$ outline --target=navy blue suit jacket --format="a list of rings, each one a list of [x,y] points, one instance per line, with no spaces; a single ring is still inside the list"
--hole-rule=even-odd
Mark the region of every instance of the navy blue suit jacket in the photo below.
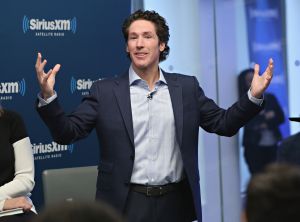
[[[57,99],[47,105],[37,109],[41,117],[50,130],[55,141],[61,144],[69,144],[87,136],[91,132],[93,128],[96,128],[100,146],[100,160],[97,184],[97,198],[107,201],[118,209],[123,212],[129,189],[129,185],[132,172],[135,152],[133,128],[128,73],[124,74],[126,75],[110,79],[106,79],[95,82],[91,88],[89,96],[85,97],[73,113],[66,115],[60,106]],[[182,157],[184,166],[184,170],[189,183],[188,187],[190,195],[190,205],[196,209],[198,221],[201,222],[201,207],[199,177],[198,162],[198,136],[199,126],[209,132],[215,133],[225,136],[232,136],[249,120],[262,109],[250,101],[246,95],[228,109],[224,110],[217,106],[214,101],[205,96],[195,77],[163,72],[164,76],[167,82],[171,99],[174,114],[176,130],[176,134]]]

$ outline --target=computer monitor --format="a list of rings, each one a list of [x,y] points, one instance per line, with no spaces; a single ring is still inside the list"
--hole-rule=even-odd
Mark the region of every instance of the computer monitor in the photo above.
[[[45,206],[54,204],[58,202],[71,201],[95,201],[97,173],[98,174],[97,166],[88,166],[86,167],[65,168],[57,169],[52,169],[44,170],[42,174],[43,190],[44,196]]]

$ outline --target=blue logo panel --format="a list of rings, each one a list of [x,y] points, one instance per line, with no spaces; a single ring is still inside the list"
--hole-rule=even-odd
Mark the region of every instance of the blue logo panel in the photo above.
[[[43,195],[41,175],[43,170],[48,169],[97,165],[99,160],[99,145],[94,131],[86,138],[71,144],[57,144],[52,138],[48,129],[38,115],[35,109],[37,94],[41,91],[36,78],[35,68],[34,68],[38,51],[47,61],[45,68],[46,73],[57,64],[62,64],[61,69],[55,78],[55,90],[58,95],[59,101],[65,112],[69,113],[76,108],[84,96],[88,94],[92,83],[97,80],[121,74],[128,68],[129,61],[126,55],[121,27],[124,19],[130,14],[130,0],[102,1],[91,1],[88,5],[85,1],[76,0],[69,2],[56,0],[46,1],[41,4],[25,1],[12,0],[8,1],[1,1],[2,16],[5,20],[0,20],[1,33],[0,49],[1,72],[0,79],[0,99],[3,107],[17,111],[23,117],[32,145],[35,160],[36,184],[31,196],[37,209],[43,207]]]

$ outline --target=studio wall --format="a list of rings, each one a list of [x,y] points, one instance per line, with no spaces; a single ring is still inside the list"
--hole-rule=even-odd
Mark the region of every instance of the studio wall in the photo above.
[[[89,0],[82,1],[78,0],[68,1],[51,0],[43,1],[30,0],[31,1],[23,1],[12,0],[0,2],[0,59],[1,63],[0,86],[0,97],[3,107],[14,110],[20,113],[24,120],[30,137],[34,154],[36,172],[35,177],[36,183],[32,197],[34,203],[38,209],[43,206],[43,194],[41,176],[44,169],[60,168],[97,165],[99,158],[99,146],[94,132],[87,138],[70,145],[61,145],[54,142],[47,128],[39,117],[35,109],[36,101],[39,88],[34,68],[37,55],[40,51],[43,57],[47,59],[46,71],[58,63],[62,65],[60,71],[57,75],[55,89],[57,91],[60,102],[67,113],[73,110],[79,103],[83,96],[87,95],[93,81],[122,74],[126,71],[129,61],[125,52],[125,43],[121,30],[123,21],[130,13],[130,0],[97,1]]]

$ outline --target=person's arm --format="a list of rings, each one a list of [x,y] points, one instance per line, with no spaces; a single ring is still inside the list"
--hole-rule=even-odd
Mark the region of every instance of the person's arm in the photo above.
[[[90,90],[90,94],[82,99],[82,101],[78,107],[70,114],[66,114],[62,108],[59,103],[58,98],[56,98],[48,104],[43,106],[38,105],[37,110],[41,118],[48,127],[55,142],[66,145],[71,144],[78,140],[83,138],[89,135],[89,134],[95,126],[95,124],[99,115],[98,108],[99,104],[98,99],[98,91],[99,87],[94,83]]]
[[[24,202],[24,198],[19,197],[24,197],[33,190],[34,184],[34,163],[32,150],[30,141],[28,137],[27,137],[13,143],[14,152],[15,158],[15,177],[11,182],[7,183],[0,187],[0,211],[4,209],[13,209],[11,208],[21,207],[26,210],[31,203]]]
[[[56,64],[53,69],[51,69],[46,73],[43,71],[47,61],[42,59],[41,53],[38,53],[37,59],[35,67],[38,81],[41,89],[41,91],[38,95],[37,106],[37,110],[40,116],[50,130],[50,131],[55,142],[66,145],[74,142],[78,140],[87,136],[95,126],[96,119],[99,114],[97,112],[98,101],[97,100],[97,93],[98,89],[93,85],[90,90],[90,95],[86,96],[82,101],[75,111],[68,115],[64,112],[58,101],[57,95],[54,89],[55,81],[55,77],[60,68],[60,64]]]

